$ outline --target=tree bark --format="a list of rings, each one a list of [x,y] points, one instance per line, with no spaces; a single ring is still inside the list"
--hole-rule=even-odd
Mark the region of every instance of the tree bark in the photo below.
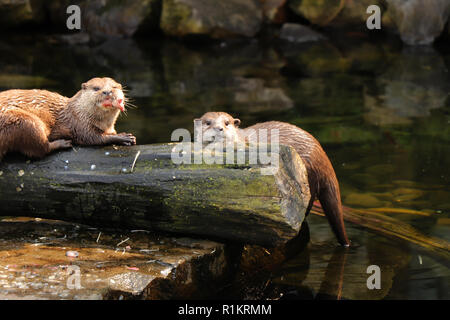
[[[300,229],[310,197],[306,170],[300,156],[291,147],[279,146],[279,170],[274,175],[262,175],[260,170],[264,165],[249,164],[248,151],[246,149],[246,164],[223,165],[219,164],[175,164],[170,157],[175,144],[145,145],[129,147],[116,147],[80,148],[56,153],[38,161],[32,161],[16,156],[8,156],[0,164],[0,208],[2,216],[28,216],[77,222],[89,225],[131,229],[144,229],[270,246],[280,245],[295,237]]]

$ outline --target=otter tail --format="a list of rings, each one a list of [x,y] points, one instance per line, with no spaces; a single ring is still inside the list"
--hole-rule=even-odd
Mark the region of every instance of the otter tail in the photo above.
[[[319,193],[319,200],[330,225],[339,242],[343,246],[347,247],[351,244],[347,236],[344,224],[342,204],[341,204],[339,187],[332,181],[328,181],[322,188]]]

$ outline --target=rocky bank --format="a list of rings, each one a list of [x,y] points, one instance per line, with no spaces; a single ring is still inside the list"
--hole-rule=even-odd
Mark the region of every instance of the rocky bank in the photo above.
[[[447,24],[450,11],[450,0],[363,0],[359,1],[341,0],[318,1],[314,0],[145,0],[138,1],[128,0],[121,1],[107,0],[58,0],[54,1],[32,0],[0,0],[0,24],[6,29],[23,28],[31,28],[35,26],[45,26],[62,32],[77,33],[66,29],[66,21],[69,15],[66,11],[69,5],[76,4],[81,8],[81,32],[89,35],[94,40],[104,37],[130,37],[140,32],[148,36],[161,34],[173,37],[186,38],[219,39],[242,37],[251,38],[266,33],[267,29],[276,29],[275,36],[279,34],[279,29],[283,30],[285,24],[295,23],[312,27],[313,35],[315,31],[323,32],[336,31],[345,34],[349,32],[396,34],[407,45],[429,45],[439,37],[449,35]],[[370,5],[377,5],[380,9],[381,31],[367,29],[366,22],[372,12],[367,12]],[[283,37],[289,41],[300,42],[314,40],[318,38],[302,31],[300,39],[291,37]],[[294,28],[288,24],[289,29]],[[89,37],[84,39],[89,42]]]

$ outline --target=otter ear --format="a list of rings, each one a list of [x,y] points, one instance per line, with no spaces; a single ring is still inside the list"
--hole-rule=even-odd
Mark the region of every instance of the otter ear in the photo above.
[[[81,88],[83,89],[81,90],[86,90],[87,86],[87,84],[86,83],[82,83]]]
[[[235,127],[239,127],[239,126],[241,122],[241,120],[237,118],[236,118],[233,120],[234,122]]]

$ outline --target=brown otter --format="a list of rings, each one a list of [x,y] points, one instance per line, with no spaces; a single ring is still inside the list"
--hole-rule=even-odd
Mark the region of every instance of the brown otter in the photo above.
[[[136,143],[136,139],[132,134],[126,133],[117,134],[113,127],[121,111],[125,110],[126,99],[122,90],[122,86],[111,78],[94,78],[82,84],[81,89],[71,98],[65,97],[58,94],[44,90],[9,90],[0,93],[0,159],[8,152],[19,152],[29,157],[36,158],[41,158],[54,150],[71,147],[73,143],[77,145],[104,145],[111,144],[132,145]]]
[[[308,214],[316,197],[318,198],[322,206],[333,231],[341,245],[345,246],[349,246],[350,242],[347,237],[343,219],[343,214],[338,181],[335,172],[329,159],[320,144],[312,135],[296,126],[284,122],[272,121],[259,123],[244,129],[238,129],[241,121],[224,112],[207,112],[199,119],[202,123],[203,143],[218,142],[230,139],[233,141],[239,141],[253,139],[252,134],[258,134],[259,129],[267,129],[267,141],[270,142],[271,138],[270,134],[272,129],[279,129],[279,143],[291,146],[295,149],[303,160],[307,169],[309,186],[310,186],[311,199],[307,209]]]

